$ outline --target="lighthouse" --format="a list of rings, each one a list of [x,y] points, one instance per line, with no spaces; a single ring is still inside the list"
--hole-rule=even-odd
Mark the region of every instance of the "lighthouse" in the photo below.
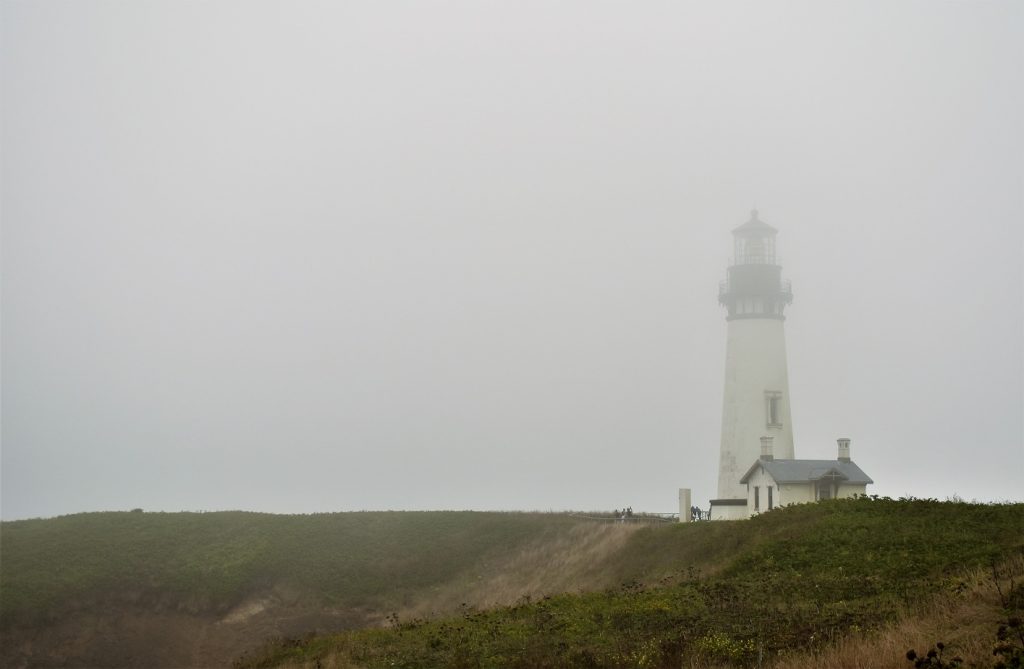
[[[726,309],[727,339],[717,499],[711,501],[711,519],[736,519],[749,517],[747,481],[741,482],[751,464],[760,458],[763,437],[769,437],[775,459],[793,460],[794,451],[784,331],[785,309],[792,301],[791,285],[781,277],[781,268],[776,255],[777,229],[759,219],[758,212],[753,210],[749,220],[732,231],[734,252],[727,274],[719,289],[719,302]]]

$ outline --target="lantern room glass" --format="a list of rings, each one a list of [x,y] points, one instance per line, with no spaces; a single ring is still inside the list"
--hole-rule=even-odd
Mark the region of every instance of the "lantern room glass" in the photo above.
[[[752,235],[750,236],[737,236],[734,241],[734,260],[737,265],[759,264],[776,265],[775,246],[775,240],[773,236],[767,235]]]

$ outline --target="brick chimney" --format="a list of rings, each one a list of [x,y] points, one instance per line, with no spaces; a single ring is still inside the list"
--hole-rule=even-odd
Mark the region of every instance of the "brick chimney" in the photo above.
[[[838,446],[838,460],[841,462],[851,462],[850,453],[850,438],[840,438],[837,440]]]
[[[761,455],[759,459],[769,461],[773,460],[773,443],[774,437],[770,436],[760,436],[761,448]]]

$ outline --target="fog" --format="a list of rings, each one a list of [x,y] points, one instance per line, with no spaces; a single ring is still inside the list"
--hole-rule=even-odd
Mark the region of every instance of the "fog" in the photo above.
[[[1024,454],[1024,85],[1024,5],[1018,2],[403,2],[8,2],[2,10],[0,173],[2,232],[2,516],[9,519],[107,509],[313,511],[373,509],[676,509],[676,488],[689,487],[701,505],[716,494],[726,323],[716,295],[731,254],[731,232],[754,208],[779,231],[779,255],[795,296],[785,324],[797,458],[833,458],[836,437],[852,438],[852,457],[876,482],[869,493],[1020,501]]]

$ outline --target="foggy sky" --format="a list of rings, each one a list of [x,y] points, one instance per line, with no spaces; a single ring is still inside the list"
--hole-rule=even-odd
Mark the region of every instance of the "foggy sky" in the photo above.
[[[689,486],[702,506],[716,491],[726,325],[716,294],[731,253],[731,232],[754,206],[779,231],[779,256],[795,293],[786,324],[796,457],[834,458],[836,437],[852,438],[852,457],[876,482],[876,494],[1020,500],[1024,455],[1024,130],[1024,5],[1018,2],[403,2],[66,2],[6,0],[2,3],[0,173],[2,232],[2,516],[7,519],[106,509],[316,511],[367,509],[676,509],[676,488]]]

